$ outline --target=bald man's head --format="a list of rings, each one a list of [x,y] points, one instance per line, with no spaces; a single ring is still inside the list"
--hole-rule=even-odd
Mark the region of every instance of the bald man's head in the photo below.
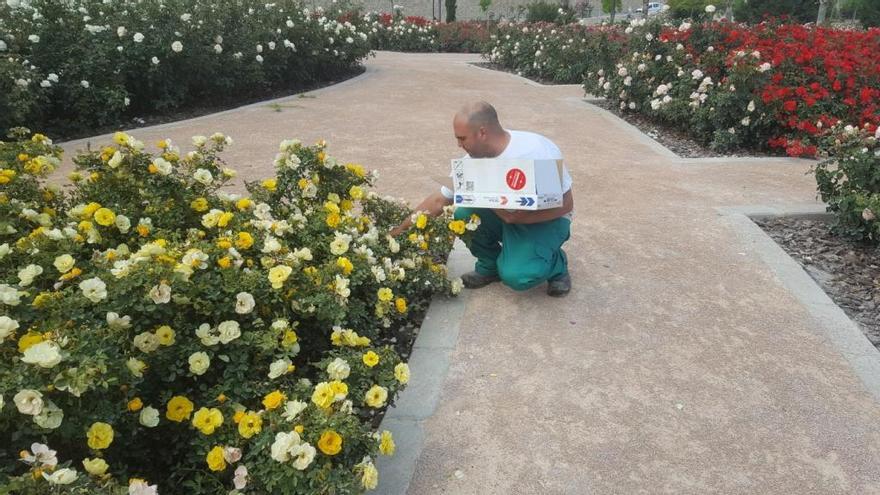
[[[502,128],[500,124],[496,110],[492,105],[484,101],[480,101],[467,104],[460,109],[456,115],[456,119],[460,119],[468,124],[471,129],[476,130],[482,127],[486,128],[489,132],[501,132]]]
[[[468,104],[461,108],[455,115],[453,122],[454,133],[460,147],[466,150],[472,158],[485,158],[497,156],[503,150],[508,138],[506,133],[500,123],[495,108],[490,104],[483,101]]]

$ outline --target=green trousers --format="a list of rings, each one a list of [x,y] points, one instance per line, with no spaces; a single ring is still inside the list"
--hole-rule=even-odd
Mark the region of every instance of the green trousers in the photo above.
[[[544,282],[567,273],[567,258],[560,246],[570,238],[570,219],[562,218],[535,224],[508,224],[503,221],[490,209],[457,207],[454,213],[455,219],[467,221],[473,213],[481,218],[481,224],[475,232],[469,246],[471,252],[477,259],[475,270],[482,275],[498,275],[504,284],[515,290],[526,290]]]

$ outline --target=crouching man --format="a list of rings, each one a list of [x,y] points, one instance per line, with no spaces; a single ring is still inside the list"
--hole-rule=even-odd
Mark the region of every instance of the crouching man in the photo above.
[[[455,219],[468,221],[473,213],[480,217],[480,225],[473,235],[470,250],[477,259],[474,271],[464,274],[462,278],[465,287],[475,289],[500,281],[514,290],[527,290],[547,281],[547,294],[558,297],[566,295],[571,287],[566,255],[561,246],[569,239],[573,201],[571,190],[572,181],[567,169],[563,166],[562,189],[564,193],[562,207],[533,211],[457,207],[454,213]],[[466,105],[453,118],[453,129],[458,145],[467,152],[466,158],[484,158],[558,160],[563,158],[559,148],[547,138],[535,133],[504,129],[499,122],[496,110],[485,101]],[[444,207],[453,204],[453,193],[445,186],[419,204],[415,209],[435,216],[441,213]],[[412,221],[408,219],[391,233],[396,235],[410,227]]]

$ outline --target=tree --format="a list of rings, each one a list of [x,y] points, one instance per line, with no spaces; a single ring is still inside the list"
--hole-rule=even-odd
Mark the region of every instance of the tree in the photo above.
[[[602,9],[604,13],[610,14],[610,21],[613,25],[615,15],[618,11],[622,9],[622,0],[602,0]]]
[[[445,0],[446,10],[447,8],[446,17],[446,22],[454,22],[456,18],[456,0]]]
[[[759,0],[736,0],[734,8],[734,15],[739,22],[755,23],[763,21],[766,16],[775,17],[787,17],[797,22],[815,22],[818,16],[819,0],[775,0],[771,2]]]
[[[706,5],[715,3],[715,0],[669,0],[668,4],[670,8],[670,12],[673,17],[680,18],[688,17],[693,18],[700,16],[704,11]]]
[[[880,3],[875,0],[846,0],[840,2],[841,17],[846,18],[850,18],[854,20],[859,20],[866,27],[873,27],[880,26]]]
[[[484,15],[488,12],[488,10],[492,3],[492,0],[479,0],[479,5],[481,10]]]

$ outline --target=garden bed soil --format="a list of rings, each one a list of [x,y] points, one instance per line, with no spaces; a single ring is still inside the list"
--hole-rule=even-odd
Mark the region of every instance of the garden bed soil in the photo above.
[[[722,153],[703,145],[692,138],[682,131],[671,126],[655,122],[640,114],[632,112],[622,112],[618,106],[603,98],[589,99],[589,103],[604,109],[612,113],[635,127],[680,157],[687,158],[734,157],[765,157],[776,156],[759,151],[745,149]]]
[[[259,102],[297,95],[305,97],[304,93],[331,86],[359,76],[367,70],[361,65],[330,79],[319,81],[306,85],[287,88],[276,88],[256,92],[242,96],[235,96],[224,99],[215,99],[200,104],[184,107],[171,112],[134,117],[130,120],[119,124],[79,130],[75,132],[63,133],[51,133],[56,143],[109,133],[122,129],[131,130],[189,119],[224,111]],[[277,110],[282,111],[280,106]]]
[[[869,340],[880,350],[880,246],[857,243],[831,233],[828,222],[820,219],[802,219],[790,217],[756,220],[757,224],[769,234],[786,252],[800,263],[806,271],[847,315],[858,324]]]

